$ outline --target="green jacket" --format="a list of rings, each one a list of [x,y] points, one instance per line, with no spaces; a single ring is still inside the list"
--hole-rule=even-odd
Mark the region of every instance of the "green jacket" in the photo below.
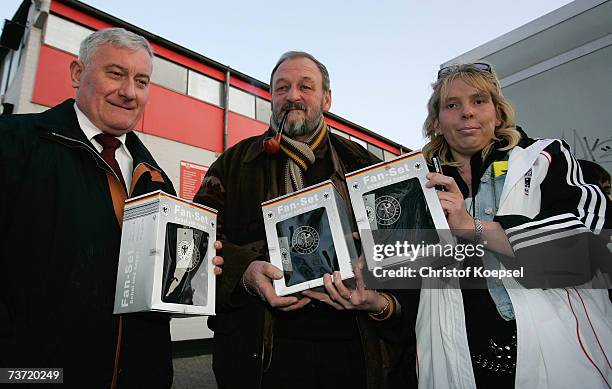
[[[109,168],[86,138],[79,126],[73,106],[74,100],[67,101],[40,114],[10,115],[0,116],[0,180],[3,184],[0,197],[3,208],[0,239],[0,264],[4,281],[0,282],[0,365],[18,367],[64,367],[64,383],[76,387],[109,387],[113,375],[119,328],[119,316],[112,315],[121,231],[109,189]],[[153,314],[123,315],[118,374],[118,381],[121,387],[171,387],[172,367],[168,316]],[[175,194],[172,184],[134,133],[127,133],[126,144],[133,158],[135,170],[145,174],[133,177],[131,197],[160,189]]]

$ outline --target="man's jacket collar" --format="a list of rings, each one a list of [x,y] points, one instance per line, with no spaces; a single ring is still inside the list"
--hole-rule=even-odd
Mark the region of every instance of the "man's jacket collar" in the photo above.
[[[248,147],[245,153],[243,161],[246,163],[249,163],[253,161],[260,155],[265,154],[263,147],[263,141],[268,137],[272,137],[275,133],[270,126],[265,132],[260,135],[255,137],[255,139]]]
[[[46,133],[52,132],[60,135],[83,143],[96,150],[80,128],[74,107],[75,99],[67,99],[62,103],[40,114],[37,124],[37,129]],[[126,136],[125,144],[133,158],[133,167],[141,163],[145,163],[159,170],[161,170],[147,149],[134,132],[130,131]]]
[[[46,111],[42,112],[38,118],[36,126],[39,131],[56,133],[62,136],[76,140],[87,144],[91,146],[91,144],[83,132],[80,128],[74,107],[75,99],[67,99],[62,103],[49,109]]]

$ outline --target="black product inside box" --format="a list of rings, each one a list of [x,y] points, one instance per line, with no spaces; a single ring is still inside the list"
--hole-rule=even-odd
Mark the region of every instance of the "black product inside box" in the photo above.
[[[436,244],[440,242],[435,225],[429,210],[419,179],[415,177],[365,193],[362,196],[366,209],[367,215],[373,238],[375,244],[393,245],[397,242],[406,242],[416,244]]]
[[[331,274],[339,269],[338,261],[333,241],[326,208],[321,207],[277,223],[276,227],[286,286],[290,286],[320,278],[325,274]]]
[[[192,227],[184,226],[173,223],[166,223],[163,281],[162,301],[168,303],[206,306],[207,302],[207,267],[205,263],[207,257],[208,243],[209,238],[208,233]]]

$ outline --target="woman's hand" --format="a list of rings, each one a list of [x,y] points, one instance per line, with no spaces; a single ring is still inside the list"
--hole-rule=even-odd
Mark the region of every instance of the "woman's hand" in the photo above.
[[[426,177],[429,181],[425,185],[428,189],[438,185],[443,186],[447,191],[438,191],[437,194],[446,216],[450,228],[454,230],[467,231],[474,231],[474,220],[466,210],[463,196],[454,178],[437,173],[428,173]]]
[[[437,173],[427,173],[428,182],[424,185],[429,188],[439,185],[444,186],[446,192],[439,191],[437,194],[443,209],[446,215],[449,226],[457,236],[470,240],[474,240],[475,236],[475,222],[472,216],[467,212],[462,194],[453,178]],[[485,245],[487,250],[495,251],[510,257],[514,257],[514,252],[507,238],[503,229],[499,223],[494,221],[481,221],[483,229],[481,240]]]

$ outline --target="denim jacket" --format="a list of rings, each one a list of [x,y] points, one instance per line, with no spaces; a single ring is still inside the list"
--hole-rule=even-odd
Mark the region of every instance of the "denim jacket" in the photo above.
[[[479,188],[474,201],[473,216],[484,221],[492,221],[498,210],[500,200],[506,177],[506,172],[495,176],[494,169],[495,161],[489,165],[489,166],[481,178]],[[507,291],[499,278],[488,277],[486,280],[489,292],[493,300],[500,315],[507,321],[515,319],[512,303]],[[482,258],[483,266],[488,270],[496,270],[500,269],[500,262],[492,251],[486,251]],[[507,154],[502,161],[507,161]]]

